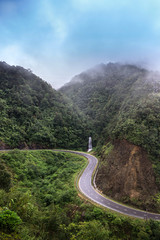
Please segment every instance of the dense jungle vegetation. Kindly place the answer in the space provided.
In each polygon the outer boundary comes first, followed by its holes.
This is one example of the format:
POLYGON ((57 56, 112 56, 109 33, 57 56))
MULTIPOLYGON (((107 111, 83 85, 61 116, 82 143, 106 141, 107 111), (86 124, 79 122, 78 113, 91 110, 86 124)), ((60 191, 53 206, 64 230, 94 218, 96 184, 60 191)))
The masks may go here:
POLYGON ((141 221, 114 214, 94 206, 79 198, 75 189, 75 177, 86 164, 86 160, 82 157, 73 154, 60 152, 59 153, 47 150, 21 151, 15 150, 0 153, 0 184, 0 239, 5 240, 9 239, 16 240, 50 240, 48 239, 57 240, 103 240, 125 240, 132 239, 156 240, 160 238, 160 223, 151 220, 141 221))
POLYGON ((32 148, 54 148, 87 149, 87 144, 89 133, 89 129, 84 116, 65 98, 48 84, 32 73, 32 72, 21 67, 10 66, 4 62, 0 62, 0 147, 3 148, 23 148, 27 147, 32 148))
MULTIPOLYGON (((160 93, 159 74, 150 72, 137 66, 116 64, 102 64, 77 76, 68 84, 58 91, 54 90, 51 86, 28 70, 21 67, 10 66, 4 62, 0 62, 0 149, 11 148, 66 148, 83 150, 87 149, 88 136, 92 136, 97 153, 103 153, 106 142, 118 139, 124 139, 136 145, 140 146, 148 152, 157 176, 157 183, 160 183, 160 165, 159 161, 160 151, 159 133, 160 129, 160 93)), ((75 186, 75 177, 86 164, 86 160, 81 157, 67 153, 58 153, 48 150, 21 151, 17 149, 0 153, 0 239, 49 240, 67 239, 72 240, 94 240, 109 239, 114 240, 151 239, 156 240, 160 238, 160 224, 151 220, 142 221, 128 218, 105 211, 79 198, 75 186)), ((160 194, 157 194, 157 201, 159 202, 160 194)))
POLYGON ((160 177, 160 165, 159 161, 160 155, 160 74, 156 72, 152 72, 133 65, 124 65, 117 63, 110 63, 106 65, 102 64, 96 67, 80 74, 73 78, 70 82, 60 89, 60 91, 69 97, 89 119, 89 120, 93 125, 92 135, 96 145, 98 141, 99 149, 100 151, 102 146, 108 139, 125 139, 134 144, 140 146, 147 151, 153 161, 156 172, 160 177))

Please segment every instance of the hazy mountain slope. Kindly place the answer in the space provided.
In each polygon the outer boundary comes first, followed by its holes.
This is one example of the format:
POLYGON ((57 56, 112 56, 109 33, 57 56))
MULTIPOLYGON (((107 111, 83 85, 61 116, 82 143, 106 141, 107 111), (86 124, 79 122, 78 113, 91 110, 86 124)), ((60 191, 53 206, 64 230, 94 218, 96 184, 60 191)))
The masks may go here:
POLYGON ((79 75, 73 78, 71 82, 60 89, 60 91, 70 97, 74 102, 90 119, 93 122, 94 126, 92 134, 98 141, 100 133, 102 138, 103 136, 102 142, 108 138, 124 138, 135 144, 143 147, 150 153, 156 157, 160 155, 160 140, 159 136, 160 116, 160 75, 157 73, 151 72, 133 65, 123 65, 110 63, 106 65, 102 64, 79 75))
POLYGON ((24 147, 28 145, 30 147, 41 147, 48 148, 52 147, 75 148, 87 148, 88 134, 86 130, 86 122, 82 116, 61 94, 55 90, 48 84, 34 74, 32 74, 30 70, 26 70, 21 67, 10 66, 2 61, 0 64, 0 113, 1 111, 0 120, 0 134, 1 148, 8 146, 9 147, 24 147))
POLYGON ((148 71, 137 66, 116 64, 110 63, 106 65, 102 64, 73 78, 71 82, 59 90, 73 100, 73 101, 89 119, 93 123, 92 134, 93 140, 101 159, 96 181, 99 189, 104 193, 115 199, 131 203, 141 208, 159 211, 160 207, 158 201, 160 195, 157 195, 160 189, 159 185, 160 179, 160 87, 160 74, 148 71), (110 147, 106 144, 111 144, 112 148, 110 153, 110 147))
POLYGON ((117 116, 121 106, 123 102, 129 94, 130 89, 140 76, 145 74, 145 71, 134 66, 122 66, 118 64, 113 64, 111 63, 107 65, 102 64, 77 76, 67 85, 60 89, 61 92, 65 94, 72 99, 85 114, 90 117, 91 121, 93 121, 96 132, 99 135, 105 127, 112 121, 117 120, 117 116))

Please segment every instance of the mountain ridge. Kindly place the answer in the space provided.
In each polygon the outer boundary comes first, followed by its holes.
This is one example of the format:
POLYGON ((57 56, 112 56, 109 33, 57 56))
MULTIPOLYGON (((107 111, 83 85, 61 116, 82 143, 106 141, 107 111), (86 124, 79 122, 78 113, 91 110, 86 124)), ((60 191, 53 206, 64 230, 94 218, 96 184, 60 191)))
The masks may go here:
POLYGON ((61 88, 60 91, 72 100, 87 117, 92 124, 92 131, 91 135, 93 139, 93 145, 96 146, 96 151, 100 156, 101 159, 97 176, 97 183, 99 188, 103 193, 123 202, 126 200, 135 206, 141 206, 143 210, 148 207, 152 210, 159 211, 159 205, 156 199, 160 190, 159 184, 160 180, 160 162, 159 164, 160 153, 160 74, 137 66, 110 63, 99 68, 98 72, 93 68, 78 75, 67 85, 61 88), (147 166, 150 166, 152 174, 151 183, 146 186, 146 179, 148 172, 147 166), (133 161, 133 165, 128 165, 133 170, 131 175, 135 175, 133 179, 128 177, 127 172, 127 164, 131 163, 131 158, 133 161), (120 156, 124 154, 124 144, 126 147, 126 163, 124 164, 120 156), (130 153, 131 145, 133 149, 140 149, 133 154, 130 153), (130 189, 125 184, 132 186, 135 194, 131 194, 130 189), (106 147, 108 143, 113 148, 110 154, 110 148, 106 147), (118 188, 117 178, 121 183, 121 188, 118 188), (143 156, 147 164, 140 164, 143 160, 143 156), (126 176, 121 178, 123 170, 126 176), (119 148, 117 147, 116 142, 119 142, 119 148), (76 79, 81 79, 77 84, 76 79), (138 168, 138 166, 143 165, 143 168, 138 168), (102 69, 102 73, 99 73, 99 69, 102 69), (108 183, 112 183, 109 188, 108 183), (106 148, 106 154, 103 153, 106 148), (145 174, 142 176, 141 171, 145 174), (152 185, 152 189, 148 186, 152 185), (122 168, 118 167, 119 164, 122 168), (135 180, 137 183, 135 186, 135 180), (150 194, 148 194, 150 189, 150 194))
MULTIPOLYGON (((103 65, 103 74, 98 75, 94 75, 94 67, 92 77, 90 73, 92 70, 87 71, 76 76, 75 79, 80 78, 81 82, 76 83, 73 78, 69 84, 61 88, 60 91, 70 98, 88 118, 92 121, 94 127, 100 130, 95 132, 99 134, 108 132, 108 137, 112 137, 112 135, 121 136, 120 131, 123 132, 124 130, 123 126, 119 127, 118 125, 121 125, 131 117, 131 122, 136 120, 136 124, 139 122, 138 115, 141 110, 141 115, 146 115, 145 110, 149 108, 151 115, 155 115, 159 108, 156 103, 156 107, 152 110, 150 106, 153 102, 159 102, 160 88, 160 74, 153 72, 137 67, 139 66, 108 63, 107 65, 103 65)), ((145 147, 141 140, 135 141, 124 132, 122 137, 126 138, 133 143, 145 147)), ((155 124, 158 125, 156 116, 150 116, 155 119, 155 124)), ((129 127, 133 123, 126 123, 125 127, 129 127)), ((149 129, 149 123, 145 122, 146 128, 149 129)), ((93 130, 93 136, 97 138, 96 134, 93 130)), ((135 136, 137 134, 133 133, 131 134, 135 136)), ((155 131, 159 131, 156 127, 155 131)), ((143 121, 143 119, 139 120, 143 121)))
POLYGON ((51 148, 55 147, 68 148, 80 148, 87 149, 87 144, 88 132, 84 130, 87 128, 87 123, 82 115, 63 95, 52 88, 49 84, 38 77, 30 71, 18 66, 10 66, 4 62, 0 62, 0 84, 1 88, 0 93, 0 107, 1 115, 0 136, 1 148, 7 147, 10 148, 23 148, 27 147, 32 148, 51 148))

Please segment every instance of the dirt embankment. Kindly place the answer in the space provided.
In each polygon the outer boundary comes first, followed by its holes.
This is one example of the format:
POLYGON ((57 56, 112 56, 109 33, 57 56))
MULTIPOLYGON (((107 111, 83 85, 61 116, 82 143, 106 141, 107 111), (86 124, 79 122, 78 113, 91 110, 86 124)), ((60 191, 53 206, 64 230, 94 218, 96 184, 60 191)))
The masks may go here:
POLYGON ((111 149, 107 155, 107 149, 110 144, 106 145, 106 150, 103 146, 102 158, 96 178, 96 182, 98 189, 102 191, 105 194, 113 198, 113 199, 132 204, 146 210, 156 210, 157 207, 153 198, 153 197, 158 191, 156 184, 154 172, 150 161, 147 156, 146 152, 141 148, 130 143, 125 140, 115 140, 111 149))

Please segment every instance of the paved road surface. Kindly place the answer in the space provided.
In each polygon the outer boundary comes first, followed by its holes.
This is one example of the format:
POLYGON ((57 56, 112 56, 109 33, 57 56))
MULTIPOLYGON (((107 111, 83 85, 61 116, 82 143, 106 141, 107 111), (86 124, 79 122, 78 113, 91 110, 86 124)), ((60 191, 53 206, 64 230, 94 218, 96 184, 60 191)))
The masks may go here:
POLYGON ((96 203, 97 203, 102 206, 117 212, 127 215, 132 216, 136 218, 149 219, 160 220, 160 214, 156 214, 143 211, 135 209, 122 205, 111 200, 103 196, 92 186, 91 181, 93 173, 94 170, 98 162, 97 158, 89 154, 80 152, 69 151, 69 152, 81 155, 87 158, 89 162, 89 163, 82 174, 79 180, 79 188, 82 193, 83 194, 89 199, 96 203))

